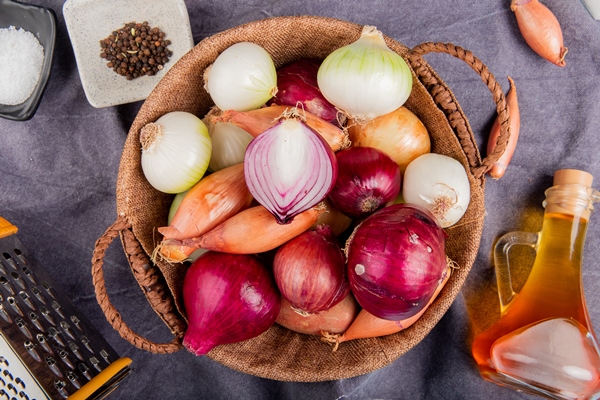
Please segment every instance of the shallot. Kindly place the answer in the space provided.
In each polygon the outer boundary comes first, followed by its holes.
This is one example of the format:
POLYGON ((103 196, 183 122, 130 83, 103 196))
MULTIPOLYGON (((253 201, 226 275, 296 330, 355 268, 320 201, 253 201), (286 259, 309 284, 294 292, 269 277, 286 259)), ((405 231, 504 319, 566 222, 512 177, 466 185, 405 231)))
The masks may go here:
POLYGON ((537 0, 512 0, 510 7, 515 14, 520 31, 527 44, 539 55, 548 61, 560 67, 566 66, 565 57, 569 49, 563 45, 563 37, 560 25, 554 13, 544 5, 537 0))
MULTIPOLYGON (((501 178, 504 174, 513 156, 518 140, 520 128, 520 115, 516 88, 513 80, 509 76, 510 88, 506 97, 507 107, 510 119, 509 120, 510 135, 504 152, 492 167, 488 173, 492 178, 497 179, 501 178)), ((500 135, 500 125, 497 118, 492 127, 489 137, 487 149, 488 156, 492 153, 496 145, 497 140, 500 135)))

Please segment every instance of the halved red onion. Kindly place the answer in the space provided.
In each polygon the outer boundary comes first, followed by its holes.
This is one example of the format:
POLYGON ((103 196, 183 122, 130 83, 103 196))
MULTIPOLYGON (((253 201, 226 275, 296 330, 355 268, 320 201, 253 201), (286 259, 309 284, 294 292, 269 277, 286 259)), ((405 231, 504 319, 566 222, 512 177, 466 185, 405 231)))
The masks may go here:
POLYGON ((425 307, 443 278, 447 265, 445 250, 445 234, 442 228, 437 224, 436 219, 426 208, 412 204, 395 204, 382 209, 365 219, 355 230, 349 239, 346 248, 348 273, 351 289, 356 299, 365 310, 379 318, 396 321, 412 317, 425 307))
POLYGON ((323 138, 311 128, 299 119, 291 118, 281 121, 255 138, 249 145, 246 151, 244 163, 244 173, 247 186, 254 198, 275 216, 278 222, 282 224, 288 223, 298 214, 314 206, 324 199, 334 185, 338 170, 335 155, 323 138))
POLYGON ((336 153, 339 171, 335 184, 329 195, 330 199, 336 208, 346 215, 353 218, 364 218, 394 201, 400 191, 401 179, 400 169, 397 163, 381 150, 370 147, 352 147, 336 153))
POLYGON ((283 297, 300 313, 314 313, 329 309, 344 299, 350 291, 345 265, 345 257, 335 236, 330 226, 326 225, 319 225, 314 229, 303 233, 281 246, 275 255, 273 263, 273 271, 276 283, 283 297))
POLYGON ((280 311, 281 298, 271 273, 262 263, 257 256, 231 254, 209 251, 200 256, 188 269, 183 284, 183 296, 188 319, 188 327, 183 340, 183 345, 191 352, 197 355, 203 355, 218 345, 238 342, 258 336, 273 325, 280 311))
POLYGON ((286 105, 297 107, 299 102, 306 111, 307 111, 334 125, 339 126, 337 108, 327 100, 322 94, 317 83, 317 76, 318 70, 321 64, 321 60, 304 58, 292 62, 282 67, 277 70, 277 94, 270 100, 269 104, 286 105))

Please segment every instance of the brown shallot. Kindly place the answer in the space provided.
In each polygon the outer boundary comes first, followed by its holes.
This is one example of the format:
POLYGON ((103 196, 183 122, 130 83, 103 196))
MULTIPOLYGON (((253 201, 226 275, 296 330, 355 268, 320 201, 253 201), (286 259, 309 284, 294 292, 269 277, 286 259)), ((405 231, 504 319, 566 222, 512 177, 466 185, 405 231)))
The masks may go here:
POLYGON ((333 334, 340 334, 346 331, 357 315, 360 307, 350 292, 342 301, 327 310, 310 314, 300 313, 284 298, 282 298, 281 309, 276 321, 280 325, 295 332, 311 335, 320 336, 323 331, 333 334))
MULTIPOLYGON (((516 87, 512 78, 508 77, 510 84, 510 88, 507 94, 506 99, 509 116, 509 126, 510 134, 507 145, 503 154, 493 166, 488 173, 494 179, 498 179, 503 176, 516 148, 520 129, 520 115, 516 87)), ((489 137, 487 148, 487 155, 489 156, 497 145, 497 140, 500 134, 500 125, 497 118, 492 127, 489 137)))
POLYGON ((169 262, 183 262, 192 254, 195 248, 187 246, 169 244, 170 240, 174 239, 178 240, 200 236, 240 211, 249 207, 252 201, 252 197, 245 183, 243 168, 243 164, 237 164, 214 173, 202 179, 186 193, 173 218, 168 226, 158 228, 159 232, 164 236, 163 240, 157 247, 153 256, 153 260, 158 256, 169 262))
POLYGON ((260 204, 240 212, 204 234, 198 237, 181 240, 169 240, 164 242, 164 245, 185 246, 235 254, 250 254, 266 252, 279 246, 310 228, 325 210, 324 206, 318 205, 299 214, 289 224, 279 224, 270 212, 260 204))
POLYGON ((321 340, 334 345, 333 351, 337 350, 340 343, 356 339, 379 337, 396 333, 411 326, 422 316, 437 297, 449 279, 454 263, 448 259, 448 267, 444 274, 433 295, 427 304, 420 312, 409 318, 399 321, 384 320, 375 316, 363 309, 361 309, 356 318, 344 333, 340 335, 324 331, 321 332, 322 335, 321 340))
POLYGON ((560 25, 556 17, 551 10, 537 0, 512 0, 510 5, 511 9, 515 14, 519 28, 527 44, 539 55, 557 66, 562 67, 566 65, 565 58, 568 48, 563 46, 563 37, 560 25))
POLYGON ((300 118, 310 127, 320 134, 331 147, 333 151, 337 151, 349 147, 350 143, 346 132, 334 125, 302 109, 287 106, 274 105, 245 112, 240 112, 233 110, 225 110, 219 117, 215 118, 215 122, 227 122, 232 123, 248 132, 255 137, 272 127, 282 118, 288 118, 296 116, 300 118))

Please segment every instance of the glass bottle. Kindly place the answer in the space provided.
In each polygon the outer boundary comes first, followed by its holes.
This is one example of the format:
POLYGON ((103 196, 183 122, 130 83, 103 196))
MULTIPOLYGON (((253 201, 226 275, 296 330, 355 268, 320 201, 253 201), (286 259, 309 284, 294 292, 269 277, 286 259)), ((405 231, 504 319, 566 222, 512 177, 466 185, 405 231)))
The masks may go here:
POLYGON ((600 193, 591 188, 593 177, 587 172, 576 170, 560 170, 555 172, 553 186, 545 192, 543 225, 540 233, 512 232, 501 237, 494 248, 494 258, 501 311, 501 318, 494 324, 475 338, 472 351, 482 376, 487 380, 525 392, 558 399, 587 399, 600 398, 600 353, 588 312, 583 292, 581 268, 583 251, 589 219, 593 210, 593 203, 600 200, 600 193), (513 245, 525 245, 533 247, 536 252, 535 261, 525 283, 519 293, 515 293, 511 284, 508 252, 513 245))

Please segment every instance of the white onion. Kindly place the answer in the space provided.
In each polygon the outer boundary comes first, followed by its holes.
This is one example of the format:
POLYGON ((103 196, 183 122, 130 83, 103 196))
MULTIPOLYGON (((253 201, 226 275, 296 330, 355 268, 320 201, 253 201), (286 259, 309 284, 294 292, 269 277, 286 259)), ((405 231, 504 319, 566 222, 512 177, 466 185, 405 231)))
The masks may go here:
POLYGON ((176 111, 161 116, 156 122, 148 124, 142 128, 140 136, 142 147, 141 163, 144 174, 149 183, 156 189, 165 193, 179 193, 188 190, 202 178, 207 169, 211 154, 212 146, 206 125, 196 116, 188 112, 176 111))
POLYGON ((465 213, 470 201, 470 187, 468 177, 465 169, 461 163, 451 157, 435 153, 429 153, 420 156, 408 164, 404 174, 403 181, 402 195, 405 202, 421 205, 430 210, 437 218, 441 226, 445 228, 454 225, 465 213))
POLYGON ((375 117, 389 113, 403 105, 408 98, 412 89, 412 73, 406 62, 401 56, 389 49, 385 43, 382 33, 372 26, 365 26, 358 40, 333 52, 324 60, 319 69, 317 78, 319 88, 326 99, 353 119, 360 122, 367 122, 375 117))
POLYGON ((211 118, 207 118, 203 121, 206 123, 212 143, 212 152, 209 165, 209 169, 214 172, 236 164, 242 163, 244 159, 244 155, 247 147, 254 137, 246 131, 232 123, 224 122, 212 122, 211 118))
POLYGON ((215 104, 222 110, 249 111, 260 107, 277 93, 277 79, 276 70, 271 56, 259 45, 248 42, 240 42, 229 47, 220 54, 209 68, 205 74, 205 87, 215 104))

